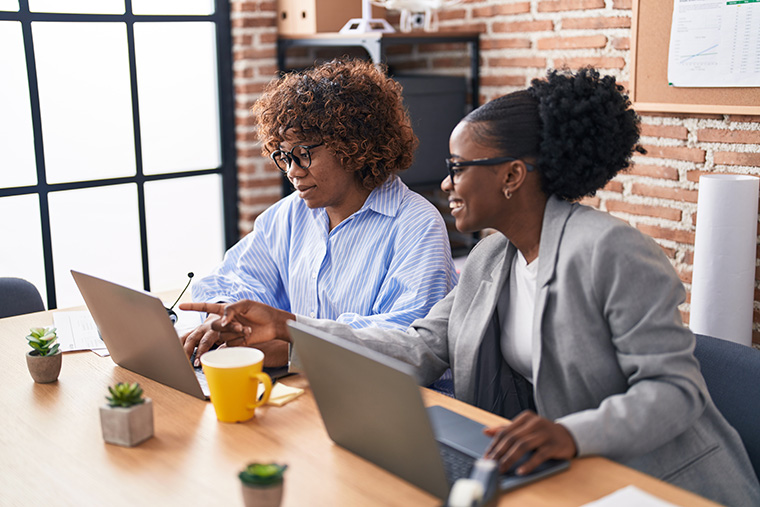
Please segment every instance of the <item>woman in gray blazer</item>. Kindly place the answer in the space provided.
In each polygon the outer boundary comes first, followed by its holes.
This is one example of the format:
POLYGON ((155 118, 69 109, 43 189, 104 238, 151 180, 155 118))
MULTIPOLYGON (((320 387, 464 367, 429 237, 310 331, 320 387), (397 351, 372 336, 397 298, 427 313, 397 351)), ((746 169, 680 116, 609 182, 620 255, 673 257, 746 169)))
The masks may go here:
MULTIPOLYGON (((595 455, 607 457, 727 505, 760 505, 760 487, 740 438, 714 406, 693 354, 695 336, 683 325, 678 308, 685 298, 684 288, 661 248, 650 238, 608 214, 576 203, 580 198, 592 195, 629 164, 639 136, 638 118, 616 80, 586 68, 575 74, 550 72, 546 80, 535 80, 529 89, 503 96, 470 113, 454 130, 450 139, 449 175, 442 183, 459 231, 496 230, 471 251, 456 288, 423 318, 414 322, 406 332, 380 329, 353 330, 345 325, 298 316, 297 320, 408 362, 417 368, 420 384, 427 385, 451 367, 456 398, 512 419, 512 424, 487 430, 495 437, 487 455, 499 461, 504 472, 528 451, 534 454, 517 472, 526 474, 545 459, 595 455)), ((296 316, 256 303, 246 301, 227 306, 195 304, 180 307, 226 315, 218 321, 230 334, 230 345, 250 344, 275 338, 290 341, 285 323, 296 316)))

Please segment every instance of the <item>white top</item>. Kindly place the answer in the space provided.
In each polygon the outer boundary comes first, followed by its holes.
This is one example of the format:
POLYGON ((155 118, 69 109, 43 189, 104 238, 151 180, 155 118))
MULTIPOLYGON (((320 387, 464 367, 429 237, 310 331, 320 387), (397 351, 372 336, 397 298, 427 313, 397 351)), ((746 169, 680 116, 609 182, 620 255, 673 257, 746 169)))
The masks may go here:
POLYGON ((538 265, 538 257, 529 264, 519 250, 512 261, 509 282, 509 296, 508 301, 501 297, 497 306, 498 315, 502 326, 501 337, 501 348, 504 358, 510 366, 532 383, 532 352, 533 318, 536 295, 536 284, 538 265))

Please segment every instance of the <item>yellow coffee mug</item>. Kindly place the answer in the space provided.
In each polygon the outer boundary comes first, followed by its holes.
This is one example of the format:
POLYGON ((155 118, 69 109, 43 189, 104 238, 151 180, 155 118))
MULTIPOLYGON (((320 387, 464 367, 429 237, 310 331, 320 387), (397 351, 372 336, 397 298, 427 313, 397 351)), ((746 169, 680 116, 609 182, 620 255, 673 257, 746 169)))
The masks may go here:
POLYGON ((241 422, 251 419, 254 415, 255 409, 268 401, 271 393, 272 385, 270 377, 262 371, 264 355, 260 350, 246 347, 225 347, 205 353, 200 359, 209 387, 211 401, 214 407, 218 420, 224 422, 241 422), (265 390, 262 398, 258 400, 258 388, 259 382, 264 384, 265 390))

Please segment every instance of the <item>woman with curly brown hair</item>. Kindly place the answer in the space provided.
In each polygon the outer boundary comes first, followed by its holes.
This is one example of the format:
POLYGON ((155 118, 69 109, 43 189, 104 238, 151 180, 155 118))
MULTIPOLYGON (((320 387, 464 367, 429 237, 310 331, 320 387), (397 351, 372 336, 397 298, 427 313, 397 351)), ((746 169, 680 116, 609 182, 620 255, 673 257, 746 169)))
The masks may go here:
MULTIPOLYGON (((301 73, 291 73, 271 83, 252 108, 265 155, 270 157, 296 190, 259 215, 251 232, 227 252, 221 265, 193 286, 194 301, 231 302, 247 299, 262 302, 282 310, 319 319, 331 319, 357 328, 378 327, 404 329, 415 319, 425 316, 431 307, 451 290, 457 280, 445 225, 439 212, 422 197, 408 189, 396 174, 411 165, 417 141, 402 101, 401 86, 369 62, 358 60, 334 60, 301 73)), ((199 353, 224 340, 210 325, 217 317, 212 315, 202 326, 181 337, 188 355, 202 342, 199 353)), ((285 363, 287 347, 280 343, 265 351, 267 366, 285 363)))
POLYGON ((291 318, 412 364, 423 386, 451 366, 456 398, 511 419, 511 424, 486 430, 494 438, 485 456, 498 461, 500 470, 526 474, 548 459, 601 455, 727 505, 760 505, 760 486, 738 433, 725 421, 710 397, 694 354, 695 336, 682 322, 678 308, 685 298, 684 286, 658 244, 623 221, 576 201, 594 193, 628 165, 639 138, 638 118, 616 80, 585 68, 577 73, 550 72, 546 80, 534 80, 531 87, 493 100, 466 116, 451 133, 447 176, 441 184, 460 232, 492 228, 498 231, 479 242, 467 258, 459 284, 422 319, 417 320, 405 331, 369 329, 353 330, 337 323, 319 322, 248 301, 227 305, 184 305, 180 308, 216 312, 225 316, 217 324, 253 344, 267 339, 290 340, 285 321, 291 318))

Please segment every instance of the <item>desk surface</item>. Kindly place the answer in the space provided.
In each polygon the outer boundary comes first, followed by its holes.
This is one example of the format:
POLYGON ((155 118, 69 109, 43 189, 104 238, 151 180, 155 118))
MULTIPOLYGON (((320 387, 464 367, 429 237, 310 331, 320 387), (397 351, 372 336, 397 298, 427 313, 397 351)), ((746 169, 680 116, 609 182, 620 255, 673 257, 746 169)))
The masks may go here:
MULTIPOLYGON (((284 383, 306 388, 306 393, 286 406, 258 408, 255 419, 238 425, 217 422, 212 405, 157 383, 115 365, 110 358, 102 358, 90 352, 65 353, 59 381, 51 384, 34 384, 27 370, 24 356, 29 349, 24 338, 30 327, 52 324, 52 312, 44 312, 0 320, 0 339, 5 347, 0 358, 0 449, 0 503, 4 505, 243 505, 237 473, 249 461, 276 461, 288 464, 283 506, 371 506, 375 505, 440 506, 439 500, 334 444, 326 434, 305 377, 300 376, 283 379, 284 383), (103 443, 97 407, 104 405, 108 386, 122 381, 139 381, 154 403, 155 437, 132 449, 103 443)), ((716 504, 603 458, 574 459, 569 471, 503 495, 498 505, 579 506, 631 484, 680 506, 707 506, 716 504)), ((447 406, 483 423, 492 425, 504 420, 496 416, 425 389, 425 402, 447 406)))

